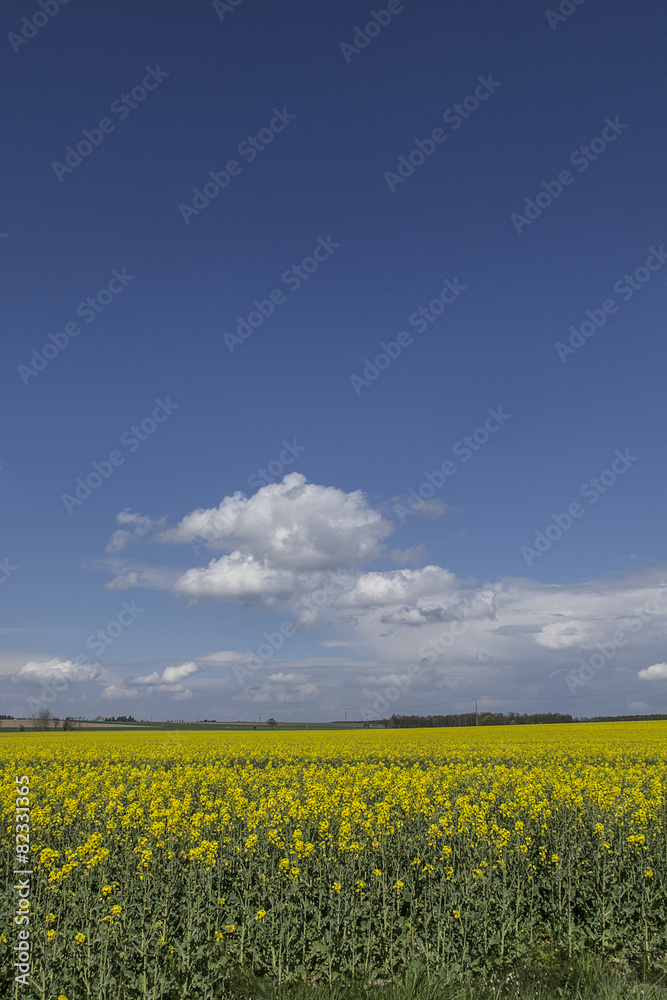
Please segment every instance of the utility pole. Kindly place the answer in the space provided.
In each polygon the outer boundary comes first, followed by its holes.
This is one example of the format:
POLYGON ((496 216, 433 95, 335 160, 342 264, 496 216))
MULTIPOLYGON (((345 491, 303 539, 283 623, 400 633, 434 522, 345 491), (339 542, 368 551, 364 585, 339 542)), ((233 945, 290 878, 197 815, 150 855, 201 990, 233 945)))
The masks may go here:
POLYGON ((475 706, 475 725, 478 726, 478 712, 477 710, 478 698, 474 698, 475 706))
POLYGON ((345 709, 345 722, 347 722, 347 709, 345 709))
POLYGON ((261 716, 262 712, 258 713, 258 722, 261 723, 261 716))

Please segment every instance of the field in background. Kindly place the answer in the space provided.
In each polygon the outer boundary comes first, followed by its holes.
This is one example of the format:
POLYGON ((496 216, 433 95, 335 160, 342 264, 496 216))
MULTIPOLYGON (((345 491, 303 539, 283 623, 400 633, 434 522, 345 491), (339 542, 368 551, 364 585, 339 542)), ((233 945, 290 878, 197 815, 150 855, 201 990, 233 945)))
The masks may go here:
MULTIPOLYGON (((192 997, 214 1000, 232 967, 269 975, 273 981, 372 981, 401 978, 409 968, 486 971, 555 952, 574 962, 589 952, 663 968, 667 941, 667 836, 664 788, 667 775, 667 722, 499 728, 336 732, 148 732, 7 734, 0 744, 2 779, 4 892, 3 913, 12 911, 14 775, 30 775, 31 822, 33 978, 42 977, 44 997, 192 997)), ((4 969, 10 968, 13 929, 7 921, 0 945, 4 969)), ((0 989, 9 996, 10 979, 0 989)))

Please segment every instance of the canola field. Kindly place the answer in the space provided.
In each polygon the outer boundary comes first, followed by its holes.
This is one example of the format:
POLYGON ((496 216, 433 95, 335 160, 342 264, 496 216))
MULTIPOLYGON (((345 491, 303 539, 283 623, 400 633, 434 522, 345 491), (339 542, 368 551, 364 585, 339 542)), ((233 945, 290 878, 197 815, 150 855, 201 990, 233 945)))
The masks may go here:
POLYGON ((623 958, 646 957, 659 968, 667 952, 667 830, 666 826, 667 722, 462 729, 245 733, 82 732, 11 735, 0 740, 1 798, 3 813, 2 996, 110 1000, 117 997, 214 1000, 231 966, 242 965, 280 980, 341 980, 399 976, 411 965, 472 969, 510 962, 548 946, 576 955, 589 950, 623 958), (31 986, 17 988, 13 981, 16 775, 30 778, 31 986))

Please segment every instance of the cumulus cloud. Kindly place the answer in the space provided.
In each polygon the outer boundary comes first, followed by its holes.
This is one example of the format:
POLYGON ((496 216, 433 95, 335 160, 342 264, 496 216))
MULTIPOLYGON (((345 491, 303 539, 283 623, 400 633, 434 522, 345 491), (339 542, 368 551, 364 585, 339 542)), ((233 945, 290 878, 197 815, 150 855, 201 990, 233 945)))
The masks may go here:
MULTIPOLYGON (((330 575, 335 571, 341 579, 347 574, 352 586, 361 566, 384 554, 383 540, 394 530, 394 525, 371 507, 362 491, 348 492, 307 482, 300 473, 290 473, 280 482, 262 487, 250 498, 239 492, 224 498, 217 508, 201 509, 185 516, 177 526, 153 536, 158 542, 182 544, 203 538, 210 549, 230 549, 228 553, 212 559, 206 566, 193 567, 181 573, 166 568, 141 565, 122 565, 111 559, 108 566, 116 575, 107 588, 146 587, 171 590, 175 595, 188 598, 192 603, 202 600, 231 600, 264 607, 304 603, 298 627, 307 627, 320 619, 306 599, 319 589, 325 590, 324 601, 317 600, 318 606, 333 603, 333 592, 342 589, 338 578, 332 590, 330 575)), ((140 520, 139 529, 146 529, 145 520, 140 520)), ((126 514, 127 518, 143 516, 126 514)))
POLYGON ((459 590, 446 605, 405 606, 381 616, 380 622, 387 624, 418 626, 443 622, 491 619, 495 618, 495 594, 490 590, 483 590, 478 592, 468 593, 459 590))
MULTIPOLYGON (((152 712, 167 718, 174 714, 174 703, 191 701, 195 711, 210 714, 211 703, 238 706, 239 718, 249 718, 253 709, 293 716, 341 718, 344 705, 385 715, 395 711, 420 714, 466 710, 471 695, 498 700, 499 709, 524 711, 540 707, 535 699, 557 698, 558 710, 581 711, 565 679, 596 651, 605 650, 610 661, 605 674, 591 678, 587 693, 592 698, 597 683, 607 699, 615 687, 628 688, 627 675, 664 682, 667 678, 667 665, 661 659, 667 622, 667 584, 659 578, 660 567, 574 584, 540 584, 526 578, 509 578, 493 583, 462 580, 440 567, 428 566, 415 569, 401 568, 379 573, 345 570, 325 610, 335 631, 317 637, 314 649, 334 656, 309 656, 305 640, 276 652, 261 643, 260 632, 278 627, 264 622, 254 629, 255 641, 247 640, 257 654, 226 648, 194 660, 153 663, 113 684, 106 673, 99 686, 103 691, 99 711, 112 700, 119 707, 150 701, 152 712), (243 689, 239 689, 238 667, 247 666, 243 689), (419 664, 418 676, 408 673, 408 664, 419 664), (628 638, 625 644, 612 638, 622 633, 628 638), (336 655, 351 652, 365 659, 336 655), (185 686, 193 678, 192 690, 185 686)), ((643 701, 629 705, 622 689, 617 704, 593 709, 591 700, 584 703, 587 715, 597 711, 649 713, 643 701)), ((298 588, 323 576, 287 570, 298 588)), ((314 593, 304 589, 291 595, 285 606, 293 606, 295 597, 314 593)), ((47 672, 41 663, 39 680, 47 672)))
MULTIPOLYGON (((368 565, 385 554, 385 541, 395 526, 370 505, 366 495, 308 483, 302 475, 293 473, 248 497, 239 492, 224 498, 218 506, 189 513, 175 527, 155 534, 154 541, 184 545, 200 538, 216 554, 206 564, 178 570, 106 560, 117 575, 109 587, 143 586, 166 590, 193 603, 205 600, 235 601, 257 609, 290 609, 294 629, 334 627, 337 639, 323 639, 329 645, 345 642, 345 630, 370 658, 359 665, 355 683, 362 686, 371 662, 382 664, 385 673, 404 672, 408 663, 427 663, 429 692, 446 692, 482 673, 499 697, 512 689, 519 696, 549 685, 563 697, 564 677, 602 644, 615 658, 609 671, 638 670, 638 665, 659 658, 667 622, 667 585, 656 568, 574 584, 539 584, 527 578, 506 578, 493 583, 461 579, 446 568, 433 564, 373 571, 368 565), (612 638, 623 632, 628 642, 612 638)), ((264 672, 246 696, 255 701, 289 699, 322 707, 306 668, 315 668, 316 662, 272 658, 273 677, 264 672)), ((165 669, 161 666, 127 683, 133 689, 187 698, 185 665, 165 669)), ((249 662, 246 654, 225 649, 197 661, 200 666, 233 669, 249 662)), ((427 554, 423 544, 391 552, 394 563, 421 563, 427 554)), ((316 675, 324 689, 345 668, 344 662, 332 663, 316 675)), ((128 513, 122 528, 149 532, 143 516, 128 513)), ((447 508, 439 501, 423 501, 421 513, 438 517, 447 508)), ((639 676, 657 677, 657 663, 639 676)))
POLYGON ((95 664, 82 665, 69 660, 62 660, 55 658, 47 661, 31 661, 23 665, 14 676, 14 680, 32 680, 44 683, 51 683, 55 681, 63 681, 69 683, 75 683, 95 679, 101 672, 99 665, 95 664))
POLYGON ((285 476, 282 482, 266 485, 249 498, 240 492, 224 498, 217 508, 199 509, 183 518, 175 528, 162 532, 157 539, 164 542, 188 543, 197 538, 205 540, 211 548, 236 549, 240 559, 247 558, 280 569, 309 571, 332 569, 347 565, 362 565, 381 555, 384 550, 381 543, 394 529, 394 525, 372 508, 361 491, 346 493, 340 489, 308 483, 303 475, 295 472, 285 476))
POLYGON ((641 680, 663 680, 667 679, 667 663, 662 662, 651 665, 650 667, 640 670, 637 675, 641 680))
POLYGON ((279 601, 286 602, 296 590, 296 576, 292 571, 272 567, 263 560, 235 551, 229 555, 211 561, 207 567, 190 569, 176 580, 173 586, 174 593, 196 600, 237 600, 248 603, 260 601, 269 607, 279 601))
POLYGON ((457 583, 455 574, 433 564, 418 570, 405 569, 383 572, 372 572, 361 575, 354 586, 338 599, 337 604, 342 607, 378 607, 390 604, 411 604, 423 598, 453 591, 457 583))
POLYGON ((160 675, 157 670, 150 674, 138 677, 133 679, 133 684, 146 685, 167 685, 177 684, 186 677, 198 672, 201 669, 193 662, 186 662, 177 666, 170 666, 165 668, 160 675))

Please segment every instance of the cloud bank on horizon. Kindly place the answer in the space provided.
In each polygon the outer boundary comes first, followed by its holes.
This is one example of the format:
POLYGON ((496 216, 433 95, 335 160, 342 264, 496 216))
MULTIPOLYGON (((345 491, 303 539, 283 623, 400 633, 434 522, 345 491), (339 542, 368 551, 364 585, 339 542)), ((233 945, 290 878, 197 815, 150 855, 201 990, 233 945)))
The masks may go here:
MULTIPOLYGON (((388 553, 387 540, 398 528, 358 490, 352 492, 308 482, 303 474, 292 472, 248 496, 238 491, 211 508, 194 510, 169 529, 164 518, 122 511, 106 550, 109 555, 95 565, 113 574, 106 589, 167 591, 187 609, 201 603, 225 602, 250 615, 272 610, 283 621, 265 630, 250 649, 213 650, 181 662, 156 664, 150 672, 136 674, 112 664, 63 659, 30 660, 10 675, 15 684, 33 682, 65 693, 84 689, 87 703, 121 707, 127 702, 145 707, 161 696, 175 702, 197 699, 202 706, 216 697, 228 714, 245 715, 258 706, 297 706, 304 712, 334 711, 341 696, 354 714, 380 718, 396 710, 425 714, 437 710, 469 710, 470 691, 487 693, 479 699, 483 709, 510 710, 507 689, 529 702, 544 692, 558 700, 558 710, 573 711, 576 695, 590 692, 589 684, 600 681, 625 688, 667 679, 667 665, 655 661, 667 637, 667 568, 658 566, 580 584, 546 585, 521 577, 490 581, 462 580, 445 568, 431 563, 417 568, 371 568, 374 562, 409 562, 425 556, 424 544, 388 553), (147 561, 118 560, 134 546, 157 553, 170 545, 191 559, 203 549, 218 553, 208 563, 179 570, 147 561), (359 658, 315 656, 299 652, 297 636, 317 631, 319 647, 353 646, 359 658)), ((585 714, 578 701, 574 714, 585 714)))

